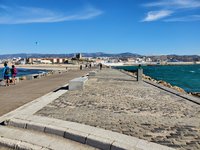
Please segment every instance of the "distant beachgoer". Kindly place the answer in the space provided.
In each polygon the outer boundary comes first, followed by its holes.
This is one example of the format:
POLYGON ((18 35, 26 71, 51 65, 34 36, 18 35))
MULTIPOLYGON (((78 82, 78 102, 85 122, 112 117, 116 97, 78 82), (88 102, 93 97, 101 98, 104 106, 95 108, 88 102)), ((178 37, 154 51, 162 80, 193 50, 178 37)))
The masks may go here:
POLYGON ((82 70, 82 65, 80 65, 80 70, 82 70))
POLYGON ((102 63, 100 63, 100 69, 101 71, 103 66, 102 63))
POLYGON ((90 69, 92 66, 90 62, 89 67, 90 69))
POLYGON ((13 65, 12 64, 11 75, 12 79, 12 83, 15 85, 16 84, 16 80, 17 70, 15 66, 13 65))
POLYGON ((9 86, 10 84, 10 78, 9 80, 10 76, 10 69, 7 64, 8 63, 4 63, 3 74, 4 79, 5 83, 5 86, 9 86))

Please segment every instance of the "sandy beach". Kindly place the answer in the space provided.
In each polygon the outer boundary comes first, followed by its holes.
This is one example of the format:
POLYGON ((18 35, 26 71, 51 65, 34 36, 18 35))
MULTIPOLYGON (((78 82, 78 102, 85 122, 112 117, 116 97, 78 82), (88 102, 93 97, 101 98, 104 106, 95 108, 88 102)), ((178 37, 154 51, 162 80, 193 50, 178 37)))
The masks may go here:
POLYGON ((138 83, 134 78, 116 70, 110 69, 100 71, 95 77, 89 79, 86 83, 84 90, 78 91, 69 91, 35 114, 37 115, 46 116, 59 119, 81 123, 121 133, 164 145, 182 150, 189 149, 197 150, 200 149, 200 106, 184 99, 157 88, 144 82, 138 83))

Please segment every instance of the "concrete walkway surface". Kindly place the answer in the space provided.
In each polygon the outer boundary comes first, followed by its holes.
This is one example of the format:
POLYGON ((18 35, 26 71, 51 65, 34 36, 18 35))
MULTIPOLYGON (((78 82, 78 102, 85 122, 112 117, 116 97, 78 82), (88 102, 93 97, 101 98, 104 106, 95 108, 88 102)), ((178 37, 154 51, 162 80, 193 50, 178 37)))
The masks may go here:
MULTIPOLYGON (((135 137, 129 136, 100 128, 68 121, 42 116, 38 116, 37 112, 42 109, 50 103, 57 99, 62 95, 68 92, 66 88, 68 81, 76 77, 83 76, 79 74, 85 74, 88 71, 82 71, 81 73, 78 71, 73 72, 69 72, 58 75, 51 79, 45 78, 36 84, 33 83, 41 79, 36 80, 32 80, 24 90, 24 91, 28 90, 31 94, 33 89, 33 95, 31 99, 27 100, 32 102, 27 103, 25 95, 23 102, 26 104, 0 117, 0 145, 7 146, 14 149, 33 149, 37 150, 52 149, 58 150, 63 149, 71 149, 69 150, 78 149, 82 150, 86 149, 121 150, 173 150, 173 148, 168 147, 137 138, 135 137), (52 80, 57 85, 52 85, 53 83, 48 82, 52 80), (47 90, 42 86, 47 86, 47 90), (58 90, 55 90, 59 87, 62 87, 58 90), (30 88, 32 84, 34 88, 30 88), (36 100, 32 101, 33 97, 36 100), (35 87, 37 92, 34 91, 35 87), (63 82, 64 79, 66 82, 63 82), (49 93, 46 92, 49 90, 49 93)), ((23 91, 23 85, 27 85, 23 82, 15 87, 21 87, 21 91, 23 91)), ((3 96, 10 99, 8 94, 3 96)), ((113 80, 119 80, 118 76, 113 80)), ((8 87, 7 89, 15 88, 14 86, 12 87, 8 87)), ((19 93, 23 96, 23 92, 19 93)), ((11 99, 14 100, 15 98, 11 99)))
POLYGON ((69 82, 69 80, 74 79, 72 78, 80 77, 90 71, 88 70, 81 70, 83 71, 75 70, 71 70, 68 72, 63 72, 62 74, 58 74, 58 73, 45 77, 38 79, 30 80, 26 80, 22 81, 16 85, 12 85, 8 87, 0 86, 0 116, 13 110, 31 101, 48 93, 57 89, 63 85, 69 82))

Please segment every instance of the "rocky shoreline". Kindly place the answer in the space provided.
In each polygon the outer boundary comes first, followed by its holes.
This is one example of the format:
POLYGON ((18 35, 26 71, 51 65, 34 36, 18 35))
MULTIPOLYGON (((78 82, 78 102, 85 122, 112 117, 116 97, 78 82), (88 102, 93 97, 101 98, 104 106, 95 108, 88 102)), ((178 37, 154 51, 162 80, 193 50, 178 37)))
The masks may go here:
MULTIPOLYGON (((156 80, 151 77, 144 74, 143 75, 143 79, 145 79, 153 82, 167 87, 175 90, 182 93, 186 93, 190 95, 192 95, 196 97, 200 98, 200 92, 187 92, 183 89, 177 86, 174 86, 169 83, 165 82, 167 81, 160 80, 156 80)), ((137 76, 137 72, 132 72, 126 71, 127 73, 136 77, 137 76)))

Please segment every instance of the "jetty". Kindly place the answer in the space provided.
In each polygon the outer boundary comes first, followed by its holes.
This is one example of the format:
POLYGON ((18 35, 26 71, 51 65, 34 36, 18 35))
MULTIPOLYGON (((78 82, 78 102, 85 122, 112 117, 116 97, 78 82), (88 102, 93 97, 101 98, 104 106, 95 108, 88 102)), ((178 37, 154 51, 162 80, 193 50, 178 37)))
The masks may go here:
MULTIPOLYGON (((139 83, 136 78, 118 70, 107 68, 100 70, 69 71, 65 73, 52 75, 44 78, 25 81, 16 86, 9 87, 5 90, 11 91, 18 87, 22 87, 14 92, 21 92, 22 106, 15 106, 17 109, 10 112, 0 117, 0 145, 6 146, 11 148, 16 147, 20 149, 90 149, 94 149, 117 150, 121 149, 134 150, 167 150, 180 149, 178 150, 191 149, 196 150, 200 149, 200 104, 189 101, 190 97, 189 95, 186 100, 184 97, 150 83, 141 81, 139 83), (68 86, 73 86, 72 90, 69 90, 68 86), (32 98, 26 100, 28 96, 32 98)), ((7 98, 7 105, 14 103, 20 102, 20 97, 10 93, 3 98, 7 98)))

